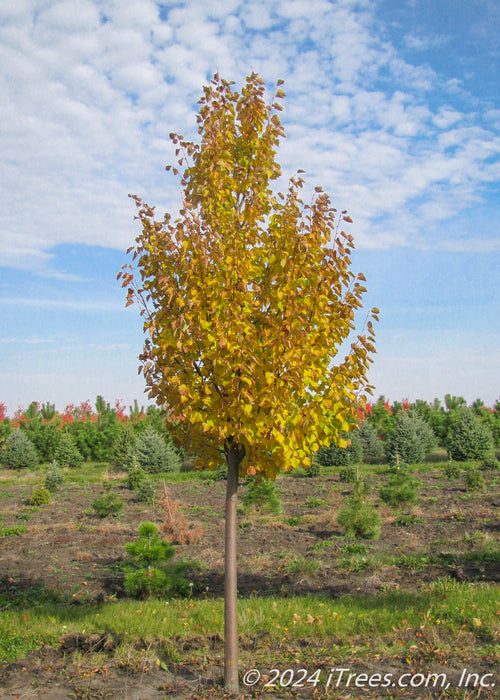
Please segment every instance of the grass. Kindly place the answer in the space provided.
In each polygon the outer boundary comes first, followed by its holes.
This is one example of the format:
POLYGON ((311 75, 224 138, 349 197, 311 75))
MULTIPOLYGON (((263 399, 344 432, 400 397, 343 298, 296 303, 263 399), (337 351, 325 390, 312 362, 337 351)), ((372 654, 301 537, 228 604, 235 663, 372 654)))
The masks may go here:
MULTIPOLYGON (((419 595, 396 591, 370 596, 337 600, 308 596, 292 598, 250 598, 239 601, 239 632, 242 639, 265 636, 266 640, 253 654, 262 654, 261 663, 265 661, 269 643, 273 646, 283 641, 287 644, 313 635, 318 643, 328 643, 332 637, 342 640, 341 647, 330 647, 334 656, 341 654, 343 648, 360 657, 397 648, 398 654, 402 653, 402 639, 407 649, 416 641, 414 635, 402 633, 430 630, 446 644, 453 646, 455 639, 477 637, 484 640, 486 629, 493 640, 490 651, 500 661, 500 607, 496 588, 474 584, 461 584, 451 579, 444 579, 425 587, 419 595)), ((46 591, 33 592, 12 608, 4 609, 0 621, 0 661, 13 661, 44 644, 56 644, 63 634, 111 634, 123 647, 132 646, 137 639, 158 645, 174 645, 178 659, 196 654, 206 655, 206 648, 184 650, 183 640, 201 636, 221 638, 223 633, 223 604, 222 600, 124 601, 74 606, 52 599, 46 591)))

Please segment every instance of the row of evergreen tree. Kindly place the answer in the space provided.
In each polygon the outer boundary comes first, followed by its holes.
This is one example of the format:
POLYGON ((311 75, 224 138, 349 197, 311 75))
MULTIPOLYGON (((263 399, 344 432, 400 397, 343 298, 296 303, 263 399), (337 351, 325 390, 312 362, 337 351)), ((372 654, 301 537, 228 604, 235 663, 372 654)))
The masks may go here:
MULTIPOLYGON (((186 455, 174 448, 168 429, 170 420, 167 412, 154 406, 141 409, 135 401, 127 417, 118 402, 113 408, 99 396, 93 410, 89 403, 60 415, 51 404, 30 404, 27 410, 10 419, 6 415, 0 416, 0 461, 7 466, 25 462, 25 466, 54 460, 61 466, 76 466, 84 461, 108 462, 127 468, 137 465, 150 472, 178 469, 186 455), (27 457, 19 458, 18 451, 27 457)), ((439 401, 396 402, 390 405, 383 395, 360 415, 359 428, 347 434, 352 443, 346 450, 333 445, 320 448, 315 460, 317 464, 342 466, 362 461, 412 464, 422 462, 437 447, 444 448, 452 460, 479 460, 493 454, 495 447, 500 447, 500 403, 489 409, 479 400, 468 406, 463 398, 447 395, 443 406, 439 401)))

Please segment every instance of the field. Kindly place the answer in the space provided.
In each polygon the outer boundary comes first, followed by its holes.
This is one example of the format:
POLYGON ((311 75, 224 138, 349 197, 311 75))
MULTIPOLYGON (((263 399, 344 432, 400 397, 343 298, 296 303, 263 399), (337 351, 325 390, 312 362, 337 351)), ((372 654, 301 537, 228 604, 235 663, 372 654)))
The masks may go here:
MULTIPOLYGON (((240 677, 248 670, 258 668, 262 677, 253 687, 240 686, 245 697, 386 698, 500 698, 500 526, 498 516, 500 481, 498 471, 484 472, 485 484, 479 491, 467 489, 462 478, 446 479, 441 462, 431 462, 410 468, 419 483, 417 500, 410 505, 388 506, 378 498, 378 489, 389 479, 386 466, 362 465, 361 472, 374 485, 368 497, 382 518, 381 536, 375 540, 348 539, 337 522, 337 513, 354 487, 341 481, 333 468, 317 478, 281 477, 275 484, 282 506, 279 515, 248 510, 239 515, 239 583, 240 677)), ((190 523, 204 530, 197 544, 176 545, 176 559, 192 562, 187 574, 192 589, 188 600, 134 600, 126 597, 123 586, 124 545, 135 538, 140 521, 162 522, 166 514, 158 506, 139 503, 125 484, 125 475, 93 463, 68 473, 48 504, 33 508, 27 500, 45 472, 0 471, 0 685, 2 698, 122 698, 128 700, 171 698, 222 698, 223 628, 223 512, 225 483, 190 473, 164 476, 156 484, 178 502, 190 523), (124 499, 124 510, 116 517, 98 518, 90 507, 105 482, 124 499)))

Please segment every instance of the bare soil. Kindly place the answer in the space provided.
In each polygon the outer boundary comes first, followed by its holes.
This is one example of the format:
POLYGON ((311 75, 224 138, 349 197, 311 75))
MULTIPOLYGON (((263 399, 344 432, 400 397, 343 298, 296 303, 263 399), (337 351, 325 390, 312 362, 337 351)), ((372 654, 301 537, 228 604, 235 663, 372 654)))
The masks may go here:
MULTIPOLYGON (((353 486, 340 483, 336 475, 313 478, 281 478, 275 483, 283 507, 279 516, 255 512, 240 513, 238 549, 239 567, 239 596, 319 595, 335 598, 399 589, 418 592, 424 584, 447 575, 462 581, 500 582, 500 564, 480 556, 486 542, 498 548, 500 491, 496 475, 486 475, 487 487, 479 492, 467 492, 460 481, 446 481, 440 469, 414 474, 421 482, 417 504, 393 509, 372 497, 383 521, 380 539, 367 544, 365 557, 350 554, 335 517, 353 486), (401 513, 409 517, 404 524, 398 524, 401 513)), ((100 602, 125 595, 120 565, 124 558, 124 544, 137 536, 137 526, 146 519, 161 522, 165 515, 160 509, 136 502, 134 493, 125 487, 123 475, 111 474, 112 487, 124 500, 124 509, 120 517, 100 519, 91 512, 91 504, 101 490, 101 484, 78 485, 67 480, 47 505, 33 511, 26 503, 32 488, 25 484, 0 486, 0 514, 2 526, 25 524, 25 534, 0 538, 0 595, 2 600, 17 599, 22 592, 38 587, 70 597, 73 603, 100 602)), ((78 637, 61 638, 59 647, 41 649, 19 662, 0 665, 1 698, 124 698, 134 700, 169 698, 223 698, 220 664, 209 668, 160 669, 145 656, 140 668, 123 668, 112 664, 92 668, 92 652, 112 653, 117 641, 108 636, 78 637), (88 669, 81 663, 88 654, 88 669), (72 660, 78 650, 78 664, 72 660)), ((176 557, 201 563, 191 576, 194 597, 221 597, 223 590, 224 496, 225 482, 193 481, 166 485, 171 497, 180 502, 189 523, 204 530, 198 543, 176 546, 176 557)), ((372 672, 397 665, 394 659, 374 659, 372 672)), ((349 692, 327 697, 403 697, 349 692)), ((478 650, 474 667, 491 671, 478 650)), ((222 639, 213 639, 217 658, 222 658, 222 639)), ((290 697, 275 691, 267 695, 260 690, 259 697, 290 697)), ((480 698, 497 697, 492 689, 481 692, 480 698)), ((314 638, 303 641, 314 655, 314 638)), ((374 482, 378 487, 387 476, 376 474, 374 482)), ((295 697, 313 697, 312 691, 302 691, 295 697)), ((404 697, 431 697, 409 691, 404 697)), ((243 644, 259 644, 259 640, 248 639, 243 644)), ((461 698, 476 697, 462 693, 461 698)))

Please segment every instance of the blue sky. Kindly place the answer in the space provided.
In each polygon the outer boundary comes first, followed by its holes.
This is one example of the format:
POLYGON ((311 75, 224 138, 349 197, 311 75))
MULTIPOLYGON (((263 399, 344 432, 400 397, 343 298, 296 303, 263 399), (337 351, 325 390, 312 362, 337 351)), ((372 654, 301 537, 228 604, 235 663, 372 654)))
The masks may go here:
POLYGON ((367 276, 366 307, 377 305, 381 311, 371 383, 391 400, 442 397, 448 392, 492 404, 500 395, 500 353, 498 276, 500 240, 500 4, 495 0, 195 0, 159 3, 148 0, 4 0, 0 7, 0 145, 3 157, 0 173, 0 398, 11 412, 33 400, 54 402, 58 408, 103 394, 108 401, 145 402, 143 380, 136 374, 143 337, 138 312, 124 308, 124 297, 115 277, 138 230, 128 193, 137 193, 160 210, 174 211, 179 204, 177 184, 163 169, 173 158, 168 134, 173 130, 195 138, 196 104, 203 86, 216 71, 239 84, 252 69, 260 73, 271 90, 277 79, 284 79, 287 96, 282 117, 287 135, 277 156, 286 178, 302 167, 310 190, 321 184, 339 209, 347 209, 355 222, 349 229, 355 238, 354 267, 367 276))

